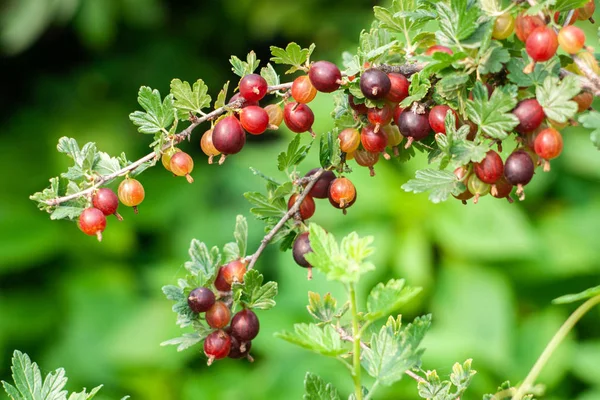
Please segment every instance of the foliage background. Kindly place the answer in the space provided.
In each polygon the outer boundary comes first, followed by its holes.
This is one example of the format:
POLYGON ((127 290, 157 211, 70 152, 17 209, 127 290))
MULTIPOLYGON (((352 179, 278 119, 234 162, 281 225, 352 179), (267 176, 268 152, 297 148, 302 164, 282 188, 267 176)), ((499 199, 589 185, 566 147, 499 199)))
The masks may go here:
MULTIPOLYGON (((160 287, 180 277, 191 237, 219 246, 230 240, 236 213, 250 216, 243 192, 261 187, 262 181, 250 173, 248 165, 275 175, 275 157, 292 135, 287 130, 254 138, 239 156, 233 157, 222 167, 208 166, 198 146, 200 131, 183 148, 194 155, 196 166, 193 186, 157 167, 141 176, 148 195, 138 216, 123 208, 123 224, 111 219, 102 244, 81 234, 73 223, 51 221, 26 198, 66 168, 68 160, 54 150, 58 138, 67 134, 80 142, 95 141, 100 149, 116 155, 124 150, 131 160, 147 153, 147 138, 137 133, 127 116, 136 108, 137 87, 147 85, 166 93, 171 78, 206 80, 213 98, 224 81, 234 78, 228 62, 231 53, 243 57, 251 48, 266 62, 269 45, 285 46, 291 40, 305 46, 317 43, 315 57, 340 62, 342 50, 355 50, 360 29, 370 26, 373 3, 361 0, 338 3, 317 1, 233 0, 195 2, 154 0, 13 0, 0 7, 0 88, 2 191, 0 195, 0 379, 9 379, 10 355, 15 348, 29 353, 45 373, 62 365, 70 377, 70 389, 106 384, 99 399, 119 398, 128 393, 136 399, 228 399, 301 398, 303 375, 309 369, 348 393, 352 384, 342 366, 272 338, 272 333, 309 319, 305 309, 307 291, 342 293, 318 274, 310 283, 288 254, 271 247, 260 260, 258 268, 281 285, 277 308, 260 314, 262 330, 253 347, 255 364, 227 360, 207 369, 200 349, 180 353, 157 344, 180 333, 160 287)), ((361 287, 363 296, 375 283, 393 277, 405 277, 411 285, 423 285, 425 290, 405 313, 406 321, 426 311, 434 313, 434 328, 426 340, 425 368, 449 374, 452 363, 472 357, 479 373, 466 399, 480 398, 505 379, 522 380, 543 347, 574 306, 551 306, 551 298, 600 284, 600 159, 582 128, 569 128, 564 132, 565 149, 548 174, 538 172, 523 203, 513 205, 488 197, 464 207, 457 200, 434 206, 422 195, 405 194, 400 188, 425 161, 423 157, 406 165, 380 162, 375 179, 360 167, 352 175, 361 197, 346 217, 321 201, 314 219, 339 237, 353 230, 375 236, 377 269, 361 287)), ((600 399, 600 310, 588 315, 547 366, 540 380, 549 385, 548 399, 600 399)), ((314 103, 317 133, 329 130, 330 97, 320 93, 314 103)), ((376 396, 381 399, 416 398, 415 384, 407 378, 376 396)), ((262 225, 250 218, 250 249, 256 248, 262 236, 262 225)), ((594 26, 587 26, 588 37, 595 37, 594 26)), ((309 159, 316 166, 316 153, 309 159)))

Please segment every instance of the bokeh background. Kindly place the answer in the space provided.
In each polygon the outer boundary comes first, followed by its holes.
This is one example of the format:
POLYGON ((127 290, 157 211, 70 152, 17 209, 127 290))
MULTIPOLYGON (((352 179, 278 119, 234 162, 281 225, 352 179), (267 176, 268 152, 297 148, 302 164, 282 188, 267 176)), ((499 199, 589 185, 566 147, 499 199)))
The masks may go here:
MULTIPOLYGON (((305 371, 311 371, 334 383, 346 396, 351 391, 351 381, 342 365, 273 338, 273 333, 310 319, 306 313, 307 291, 343 293, 320 275, 306 282, 305 271, 295 265, 290 255, 269 247, 257 267, 281 285, 277 308, 259 314, 262 330, 253 347, 255 364, 226 360, 207 369, 200 346, 178 354, 174 347, 158 347, 160 342, 181 335, 170 305, 159 289, 180 277, 192 237, 219 246, 231 240, 236 214, 246 214, 250 223, 250 249, 257 248, 264 227, 250 216, 243 192, 262 189, 262 181, 250 173, 249 165, 276 176, 276 156, 292 135, 285 130, 252 139, 242 153, 220 167, 207 165, 198 145, 200 132, 182 146, 195 157, 194 185, 173 177, 160 167, 142 174, 147 196, 138 216, 123 208, 124 223, 111 219, 102 244, 80 233, 74 223, 50 221, 27 197, 68 167, 69 160, 54 150, 59 137, 68 135, 83 143, 91 141, 112 155, 125 151, 132 160, 147 153, 149 138, 136 132, 127 115, 137 109, 136 92, 142 84, 167 92, 171 78, 206 81, 214 98, 225 80, 236 80, 227 61, 232 53, 242 58, 253 49, 264 63, 269 58, 268 45, 318 44, 313 58, 341 62, 341 52, 356 49, 359 32, 371 24, 373 1, 355 0, 345 2, 252 0, 169 1, 165 0, 10 0, 0 5, 0 105, 2 188, 0 195, 0 378, 8 381, 11 352, 17 348, 30 354, 47 372, 61 366, 67 369, 70 390, 105 384, 98 399, 114 399, 129 394, 135 399, 301 399, 305 371)), ((583 128, 569 128, 564 133, 565 149, 548 174, 538 172, 523 203, 514 204, 487 197, 477 205, 462 206, 457 200, 434 206, 422 195, 406 194, 399 188, 426 162, 423 156, 407 165, 379 162, 375 179, 358 167, 352 175, 361 197, 346 217, 321 201, 313 219, 340 237, 356 229, 361 235, 374 235, 377 251, 373 259, 378 267, 361 285, 361 299, 376 282, 399 276, 426 289, 404 312, 405 321, 432 311, 435 324, 425 343, 424 367, 448 375, 454 362, 472 358, 478 373, 466 399, 477 399, 506 379, 521 381, 546 343, 575 306, 550 306, 552 298, 600 284, 600 159, 583 128)), ((600 400, 600 312, 597 308, 584 318, 546 367, 540 381, 548 385, 548 399, 600 400)), ((380 390, 377 399, 416 399, 415 383, 406 378, 393 387, 380 390)), ((331 98, 320 93, 314 103, 317 133, 330 129, 331 98)), ((304 171, 317 166, 316 153, 304 165, 304 171)), ((595 37, 594 27, 588 24, 588 37, 595 37)))

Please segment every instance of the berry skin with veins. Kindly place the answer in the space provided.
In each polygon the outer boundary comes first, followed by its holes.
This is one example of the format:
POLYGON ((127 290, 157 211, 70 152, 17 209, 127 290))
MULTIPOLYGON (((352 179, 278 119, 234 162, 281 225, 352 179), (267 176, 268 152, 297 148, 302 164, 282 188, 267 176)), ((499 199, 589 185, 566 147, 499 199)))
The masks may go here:
POLYGON ((172 172, 170 168, 170 161, 172 156, 176 153, 181 151, 180 149, 175 147, 171 147, 164 152, 163 153, 161 157, 161 161, 164 167, 167 171, 172 172))
POLYGON ((489 150, 486 154, 485 158, 481 162, 473 164, 475 175, 483 182, 489 184, 494 184, 502 177, 504 172, 504 168, 502 160, 498 153, 493 150, 489 150))
POLYGON ((492 37, 498 40, 502 40, 507 38, 513 33, 515 25, 515 20, 513 16, 509 13, 504 13, 496 18, 493 29, 492 37))
POLYGON ((562 28, 559 32, 558 37, 558 42, 561 48, 566 52, 570 54, 575 54, 581 50, 584 47, 586 38, 585 33, 579 28, 575 26, 567 26, 562 28))
POLYGON ((119 200, 116 194, 111 189, 107 188, 99 188, 94 194, 92 198, 92 202, 94 207, 100 210, 105 216, 114 215, 117 219, 121 221, 123 219, 117 211, 119 203, 119 200))
POLYGON ((142 203, 145 197, 145 192, 143 187, 141 183, 135 179, 131 178, 125 178, 120 184, 118 188, 118 196, 120 201, 126 206, 133 207, 135 213, 137 214, 138 212, 137 206, 142 203))
POLYGON ((240 122, 243 128, 249 133, 253 135, 259 135, 265 132, 269 125, 269 116, 267 112, 262 107, 258 106, 249 106, 240 110, 240 122))
POLYGON ((187 299, 188 304, 191 310, 195 313, 200 313, 208 311, 215 303, 216 299, 214 293, 209 289, 204 287, 200 287, 191 291, 187 299))
POLYGON ((208 163, 212 164, 214 156, 221 154, 214 146, 212 139, 213 129, 209 129, 202 135, 200 143, 201 150, 208 156, 209 156, 208 163))
POLYGON ((222 330, 216 330, 207 336, 203 346, 205 355, 208 357, 208 363, 209 367, 215 360, 221 359, 227 357, 230 351, 231 347, 231 338, 229 334, 222 330))
POLYGON ((357 150, 361 140, 360 133, 357 129, 353 128, 346 128, 338 134, 338 138, 340 142, 340 150, 347 153, 352 153, 357 150))
POLYGON ((386 135, 383 131, 377 131, 375 126, 371 125, 366 125, 361 131, 360 139, 364 149, 370 152, 377 153, 383 152, 387 146, 388 142, 386 135))
POLYGON ((243 77, 240 81, 239 88, 239 92, 242 97, 248 101, 253 102, 258 102, 265 96, 268 89, 268 85, 265 79, 261 76, 257 74, 248 74, 243 77))
POLYGON ((362 73, 360 80, 360 89, 364 96, 369 99, 374 100, 384 99, 389 93, 391 89, 391 81, 387 74, 380 70, 373 68, 369 68, 362 73))
POLYGON ((545 27, 539 27, 533 30, 528 37, 525 43, 525 47, 528 54, 535 62, 543 62, 547 61, 554 56, 558 47, 558 42, 557 35, 551 27, 543 26, 545 27))
POLYGON ((97 237, 98 241, 102 241, 102 233, 106 227, 106 217, 103 212, 96 208, 91 207, 86 209, 81 213, 78 221, 78 225, 81 231, 88 235, 97 237))
POLYGON ((508 182, 504 176, 498 180, 495 184, 496 191, 491 191, 491 195, 496 198, 505 198, 510 202, 508 203, 513 203, 513 200, 510 195, 513 189, 513 185, 508 182))
POLYGON ((212 139, 213 144, 216 150, 225 155, 235 154, 242 150, 246 142, 246 137, 245 132, 239 120, 234 115, 229 115, 218 121, 213 130, 212 139))
POLYGON ((330 200, 339 205, 339 207, 343 209, 351 205, 354 200, 356 196, 356 190, 354 186, 350 180, 344 177, 341 177, 334 180, 331 184, 329 190, 329 196, 330 200))
POLYGON ((354 158, 358 165, 365 167, 368 167, 370 172, 370 176, 375 176, 374 165, 379 161, 380 153, 375 153, 362 149, 358 149, 354 154, 354 158))
POLYGON ((387 103, 383 107, 379 108, 375 107, 368 110, 367 117, 369 121, 375 126, 375 131, 378 132, 381 126, 385 125, 391 122, 393 117, 393 109, 387 103))
POLYGON ((549 160, 556 158, 561 154, 563 147, 563 140, 561 134, 556 129, 550 128, 546 128, 537 134, 534 141, 534 150, 537 155, 544 160, 544 166, 543 170, 547 172, 550 170, 550 165, 549 160))
MULTIPOLYGON (((300 216, 302 220, 306 220, 310 218, 314 215, 316 207, 315 203, 313 199, 309 194, 303 200, 300 205, 299 210, 300 216)), ((288 211, 292 208, 296 202, 298 196, 297 192, 290 197, 288 204, 288 211)))
POLYGON ((513 113, 519 120, 519 125, 515 126, 515 131, 521 134, 525 134, 536 130, 541 124, 544 121, 545 115, 543 108, 536 99, 527 99, 518 103, 516 107, 513 111, 513 113))
MULTIPOLYGON (((310 196, 314 198, 324 199, 328 197, 329 193, 329 187, 332 181, 336 179, 335 175, 332 171, 328 171, 328 170, 323 172, 314 185, 309 193, 310 196)), ((320 168, 316 168, 309 171, 305 176, 306 178, 310 177, 316 173, 320 168)))
POLYGON ((311 64, 308 75, 313 86, 320 92, 329 93, 333 92, 339 89, 341 82, 341 72, 336 65, 328 61, 318 61, 311 64))
POLYGON ((312 126, 314 122, 314 114, 311 109, 307 105, 299 103, 287 103, 284 108, 284 121, 287 127, 293 132, 297 133, 310 132, 313 137, 316 137, 312 130, 312 126))
POLYGON ((248 309, 244 309, 235 314, 231 322, 231 335, 243 342, 251 341, 258 335, 260 327, 259 321, 255 313, 248 309))
POLYGON ((229 322, 231 318, 231 314, 230 310, 224 302, 220 301, 217 301, 207 310, 205 315, 206 321, 211 328, 220 329, 225 327, 229 322))
POLYGON ((296 102, 305 104, 311 102, 315 97, 317 93, 317 89, 313 85, 308 75, 303 75, 295 79, 292 84, 291 91, 292 96, 296 102))
POLYGON ((458 116, 455 111, 446 105, 436 105, 431 109, 429 113, 428 120, 432 130, 437 133, 446 134, 445 119, 448 112, 452 112, 455 117, 455 128, 458 128, 458 116))
POLYGON ((542 27, 546 25, 544 21, 540 17, 536 15, 527 15, 523 13, 517 16, 515 23, 515 31, 516 35, 521 42, 525 42, 533 30, 539 27, 542 27))
POLYGON ((482 181, 478 178, 476 174, 472 174, 469 178, 467 184, 467 188, 474 196, 473 204, 477 204, 480 197, 484 196, 490 193, 491 187, 489 184, 482 181))
POLYGON ((389 73, 388 77, 390 80, 391 85, 390 90, 386 98, 389 101, 393 103, 399 103, 403 101, 409 94, 409 89, 410 83, 407 78, 403 75, 398 73, 389 73))
POLYGON ((186 152, 181 151, 176 153, 171 157, 170 164, 170 168, 174 175, 179 176, 185 176, 189 183, 193 183, 193 179, 190 175, 193 169, 194 165, 193 159, 186 152))
POLYGON ((280 126, 283 121, 284 116, 282 107, 276 104, 269 104, 264 108, 267 113, 269 117, 269 129, 276 129, 280 126))

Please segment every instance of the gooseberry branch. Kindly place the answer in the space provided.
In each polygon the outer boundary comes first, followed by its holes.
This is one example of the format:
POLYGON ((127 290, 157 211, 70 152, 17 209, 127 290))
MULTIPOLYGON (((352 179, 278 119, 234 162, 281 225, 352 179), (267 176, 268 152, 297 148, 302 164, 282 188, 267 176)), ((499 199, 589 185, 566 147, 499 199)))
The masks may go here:
MULTIPOLYGON (((84 190, 64 196, 44 201, 44 203, 50 206, 57 206, 65 202, 78 198, 91 195, 97 187, 120 176, 124 176, 138 168, 143 164, 147 162, 156 161, 159 155, 170 148, 175 144, 177 144, 190 137, 194 129, 202 123, 216 118, 232 109, 239 109, 243 104, 243 100, 236 100, 198 118, 192 118, 192 124, 182 131, 172 136, 171 140, 161 149, 160 154, 152 152, 113 173, 95 178, 91 186, 84 190)), ((267 93, 272 93, 290 89, 292 85, 292 82, 282 84, 268 87, 267 93)))

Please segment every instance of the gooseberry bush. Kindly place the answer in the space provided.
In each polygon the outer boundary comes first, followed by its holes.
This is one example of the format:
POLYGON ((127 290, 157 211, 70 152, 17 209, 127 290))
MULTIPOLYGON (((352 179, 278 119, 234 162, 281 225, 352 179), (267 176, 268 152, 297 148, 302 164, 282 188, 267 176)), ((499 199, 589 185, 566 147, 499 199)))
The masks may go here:
MULTIPOLYGON (((237 217, 232 241, 219 248, 194 239, 190 246, 185 278, 162 288, 167 299, 173 301, 178 325, 186 330, 181 336, 161 343, 203 352, 209 365, 227 357, 252 361, 252 341, 260 332, 260 315, 276 305, 277 282, 266 282, 258 268, 260 255, 269 244, 278 243, 282 251, 292 250, 290 258, 312 277, 313 269, 345 288, 346 299, 335 299, 329 294, 308 293, 308 311, 315 322, 298 324, 276 335, 286 341, 338 361, 349 373, 355 388, 349 399, 373 399, 379 386, 388 386, 406 376, 416 381, 416 391, 421 398, 441 400, 460 399, 476 373, 470 360, 455 364, 447 378, 421 365, 422 341, 433 321, 429 314, 405 323, 399 314, 404 306, 421 291, 398 278, 376 285, 363 303, 355 290, 364 275, 376 268, 368 259, 373 252, 373 238, 351 233, 340 240, 310 220, 320 200, 347 215, 363 189, 352 184, 352 169, 366 167, 376 180, 375 166, 382 157, 387 162, 404 163, 423 152, 430 164, 401 187, 408 192, 428 192, 433 204, 451 199, 476 204, 487 194, 499 199, 525 200, 526 187, 537 173, 550 173, 550 162, 563 152, 562 128, 579 123, 591 131, 591 143, 600 149, 600 114, 590 108, 600 89, 600 68, 583 32, 577 25, 593 22, 594 0, 558 0, 501 2, 496 0, 448 0, 444 1, 394 0, 390 7, 374 7, 374 24, 361 33, 356 53, 344 52, 342 67, 326 60, 314 60, 315 45, 304 48, 294 42, 283 48, 271 46, 271 63, 261 63, 252 51, 243 60, 233 55, 230 60, 236 80, 224 84, 214 103, 202 78, 192 83, 173 79, 166 97, 146 86, 139 89, 138 101, 142 109, 129 115, 140 133, 150 135, 152 152, 132 163, 126 155, 112 156, 97 149, 93 142, 80 146, 74 138, 60 138, 57 150, 73 159, 73 165, 32 198, 53 219, 75 220, 83 233, 99 238, 113 220, 121 220, 118 202, 143 214, 144 188, 139 174, 161 162, 166 170, 192 184, 195 157, 180 150, 176 145, 191 138, 197 127, 203 130, 198 142, 210 165, 234 161, 250 135, 274 134, 283 126, 297 134, 276 160, 280 176, 272 178, 253 168, 253 173, 264 179, 265 189, 246 193, 252 215, 265 223, 266 236, 252 254, 247 249, 248 226, 245 216, 237 217), (314 132, 315 116, 310 104, 318 92, 329 93, 334 102, 329 132, 314 132), (301 166, 310 151, 318 151, 320 165, 301 166), (295 75, 284 82, 275 67, 285 66, 284 76, 295 75), (363 386, 365 373, 375 380, 370 387, 363 386), (109 187, 118 183, 117 194, 109 187)), ((508 381, 483 399, 530 399, 541 394, 535 380, 551 354, 581 316, 600 301, 600 288, 561 298, 557 302, 587 300, 560 329, 523 382, 513 387, 508 381)), ((305 380, 305 399, 340 399, 347 396, 309 371, 305 380)), ((11 398, 26 398, 9 389, 11 398)))

